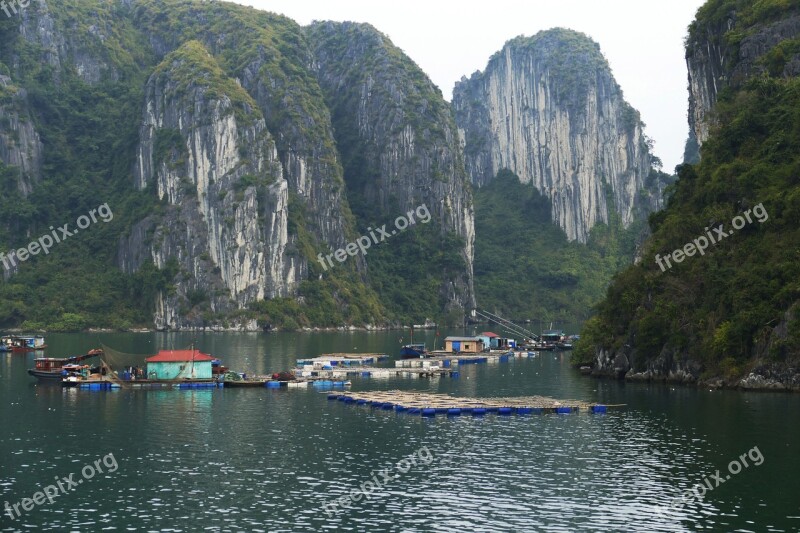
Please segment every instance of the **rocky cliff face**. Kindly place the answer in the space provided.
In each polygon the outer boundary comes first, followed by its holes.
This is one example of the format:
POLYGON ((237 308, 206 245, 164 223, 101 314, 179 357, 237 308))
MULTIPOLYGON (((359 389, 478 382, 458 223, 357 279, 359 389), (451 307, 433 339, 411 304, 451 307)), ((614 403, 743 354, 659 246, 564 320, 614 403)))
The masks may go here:
POLYGON ((623 225, 627 226, 637 217, 637 208, 644 205, 660 206, 660 192, 648 198, 640 197, 640 191, 647 189, 652 160, 638 113, 626 103, 597 44, 584 35, 567 30, 550 30, 529 38, 515 38, 491 58, 484 72, 478 72, 456 84, 453 99, 456 121, 464 143, 466 168, 474 184, 480 186, 492 179, 500 169, 507 168, 519 176, 522 182, 532 184, 552 201, 552 220, 564 229, 570 239, 585 242, 592 227, 597 223, 609 221, 609 209, 619 213, 623 225))
POLYGON ((474 233, 474 215, 471 195, 462 160, 457 133, 451 113, 440 92, 420 69, 382 34, 367 24, 321 22, 308 27, 309 39, 314 52, 316 72, 332 114, 337 139, 345 166, 345 178, 354 210, 362 217, 379 220, 405 213, 425 203, 443 233, 455 234, 464 241, 460 251, 465 267, 458 271, 448 273, 443 280, 442 291, 449 307, 468 309, 474 308, 472 272, 474 233))
POLYGON ((794 77, 800 74, 800 52, 795 45, 788 43, 800 36, 800 13, 787 14, 777 19, 754 19, 751 12, 738 13, 732 4, 727 8, 718 1, 709 3, 705 10, 712 6, 719 8, 720 14, 714 18, 707 16, 701 11, 696 21, 691 25, 686 49, 689 95, 689 125, 699 145, 706 141, 714 122, 711 111, 724 87, 739 87, 747 80, 763 74, 785 77, 794 77))
POLYGON ((23 195, 27 195, 32 191, 34 186, 41 178, 42 154, 42 145, 39 135, 34 126, 27 101, 27 94, 25 90, 14 85, 8 76, 0 75, 0 159, 5 165, 16 167, 18 171, 17 188, 23 195))
POLYGON ((120 265, 126 272, 133 273, 148 259, 163 269, 171 259, 176 259, 181 271, 173 294, 160 296, 154 322, 158 328, 175 328, 188 325, 202 325, 202 317, 193 311, 205 309, 217 313, 245 307, 253 301, 288 295, 304 274, 304 263, 288 252, 288 184, 284 178, 274 141, 255 102, 235 81, 226 77, 214 59, 198 41, 190 41, 165 59, 147 83, 139 145, 134 176, 137 188, 144 189, 153 184, 158 196, 166 205, 163 214, 150 216, 137 224, 120 246, 120 265))

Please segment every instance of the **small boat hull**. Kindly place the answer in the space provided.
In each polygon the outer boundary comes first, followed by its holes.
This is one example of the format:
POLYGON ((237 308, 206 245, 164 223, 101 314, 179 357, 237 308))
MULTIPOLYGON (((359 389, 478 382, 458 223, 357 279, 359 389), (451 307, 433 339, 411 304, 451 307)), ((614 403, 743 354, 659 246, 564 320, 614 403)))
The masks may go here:
POLYGON ((30 376, 36 377, 38 380, 43 381, 57 383, 62 381, 63 375, 61 370, 53 371, 30 369, 29 368, 28 372, 30 376))

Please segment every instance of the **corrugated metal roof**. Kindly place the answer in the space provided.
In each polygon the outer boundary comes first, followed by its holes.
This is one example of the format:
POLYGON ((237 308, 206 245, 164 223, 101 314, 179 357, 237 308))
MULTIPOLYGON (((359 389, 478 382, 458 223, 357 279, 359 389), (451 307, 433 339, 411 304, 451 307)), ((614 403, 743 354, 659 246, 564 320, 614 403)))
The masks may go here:
POLYGON ((472 341, 476 342, 481 341, 483 340, 478 337, 447 337, 446 336, 445 341, 455 341, 457 342, 462 341, 460 342, 467 341, 472 341))
POLYGON ((211 356, 203 353, 198 350, 161 350, 157 355, 147 358, 145 362, 195 362, 212 361, 215 359, 211 356))

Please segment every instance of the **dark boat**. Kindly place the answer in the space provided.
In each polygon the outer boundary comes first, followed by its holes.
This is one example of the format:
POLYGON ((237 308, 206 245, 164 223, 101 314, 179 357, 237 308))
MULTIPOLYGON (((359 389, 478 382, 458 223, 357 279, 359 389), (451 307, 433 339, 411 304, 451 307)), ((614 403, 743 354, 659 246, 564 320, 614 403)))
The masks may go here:
POLYGON ((409 344, 401 347, 400 355, 402 359, 412 359, 423 358, 427 356, 428 352, 425 344, 409 344))
POLYGON ((50 381, 59 382, 63 379, 65 365, 69 365, 76 364, 86 359, 97 356, 102 355, 103 351, 99 349, 94 349, 85 354, 66 358, 39 358, 35 359, 35 367, 27 371, 30 375, 42 381, 50 381))

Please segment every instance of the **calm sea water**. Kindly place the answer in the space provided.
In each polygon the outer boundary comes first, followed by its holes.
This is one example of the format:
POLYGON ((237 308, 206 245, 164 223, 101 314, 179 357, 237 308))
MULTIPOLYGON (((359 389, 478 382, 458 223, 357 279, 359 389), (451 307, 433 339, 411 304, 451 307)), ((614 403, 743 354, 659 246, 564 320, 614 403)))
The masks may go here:
MULTIPOLYGON (((353 379, 352 390, 401 389, 485 397, 535 394, 627 405, 603 415, 589 414, 430 419, 332 402, 315 390, 258 389, 82 391, 38 384, 26 374, 34 355, 0 354, 0 502, 18 503, 60 479, 82 480, 72 491, 23 512, 20 518, 0 517, 0 531, 54 530, 59 531, 141 530, 155 531, 605 531, 800 531, 800 395, 719 391, 595 380, 578 375, 568 364, 568 355, 550 354, 504 363, 463 367, 460 379, 353 379), (660 514, 656 511, 707 477, 712 487, 701 499, 660 514), (385 486, 339 511, 325 506, 376 478, 385 486), (731 476, 727 465, 756 447, 752 457, 764 459, 731 476), (99 460, 104 472, 83 481, 81 470, 99 460), (723 483, 711 479, 718 469, 723 483), (402 461, 416 455, 417 465, 402 461)), ((334 351, 383 351, 396 354, 402 332, 297 334, 143 334, 49 335, 47 356, 60 357, 84 351, 101 343, 135 354, 194 345, 221 358, 233 369, 262 374, 291 368, 298 357, 334 351)))

